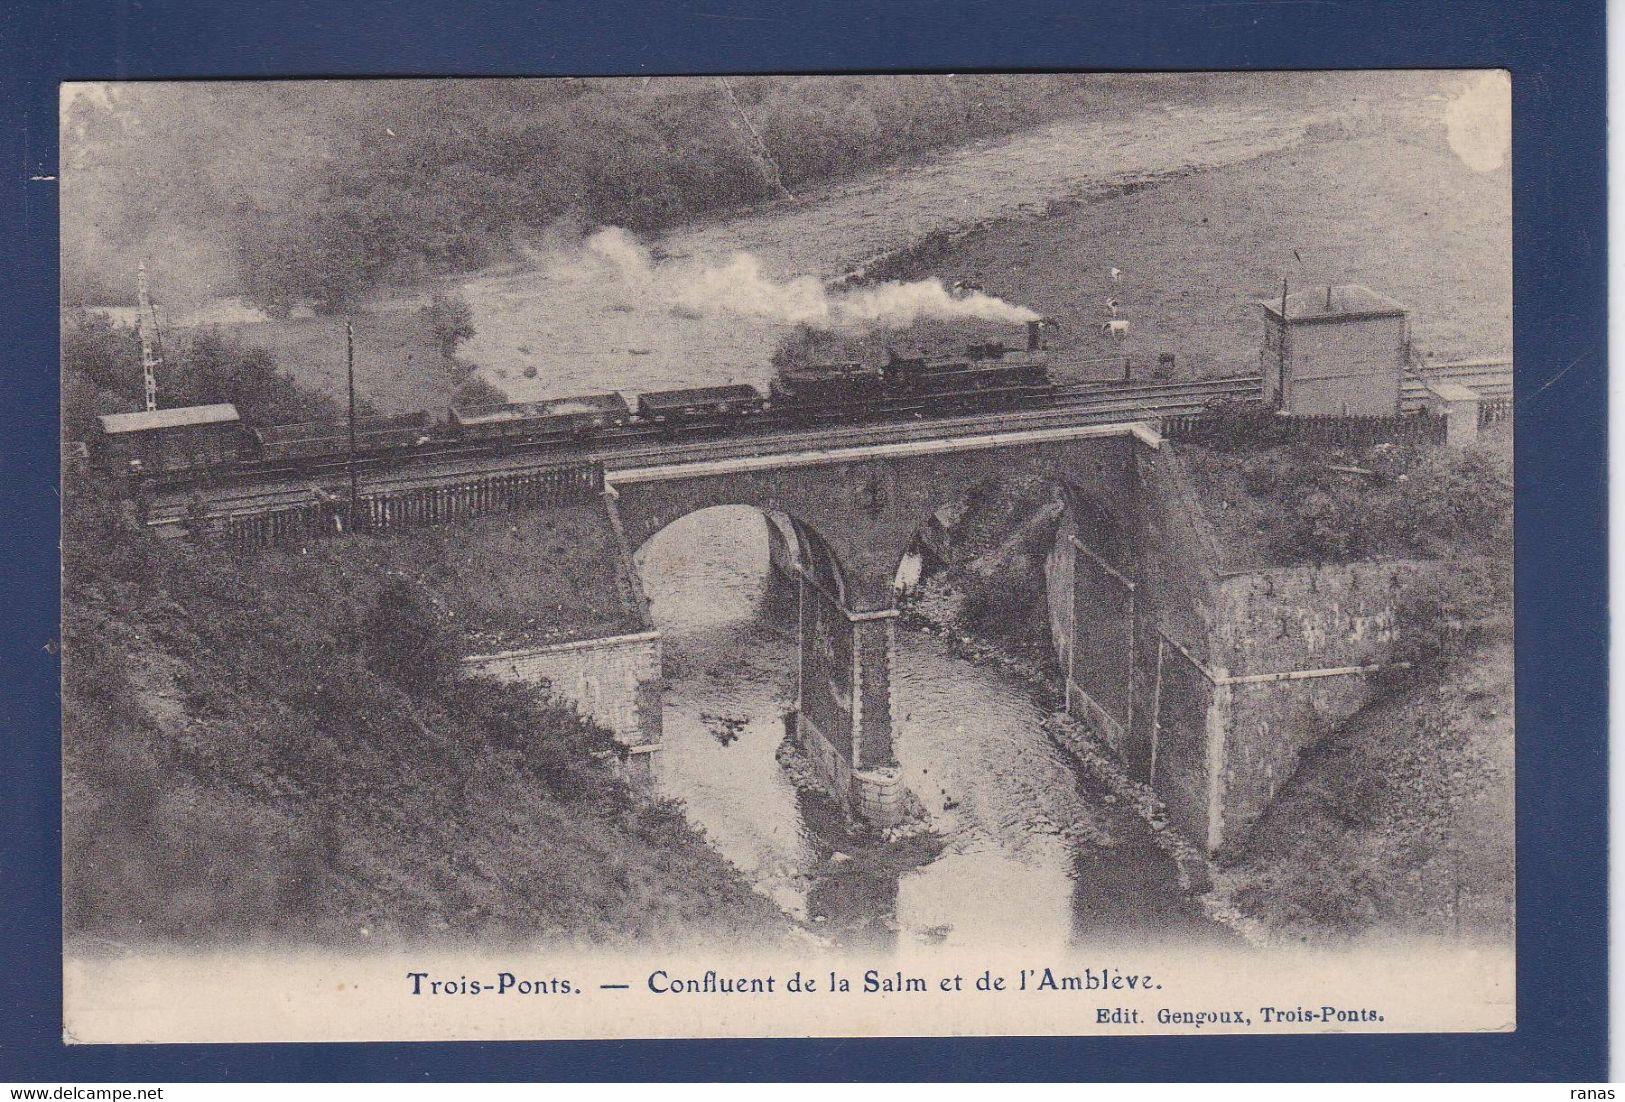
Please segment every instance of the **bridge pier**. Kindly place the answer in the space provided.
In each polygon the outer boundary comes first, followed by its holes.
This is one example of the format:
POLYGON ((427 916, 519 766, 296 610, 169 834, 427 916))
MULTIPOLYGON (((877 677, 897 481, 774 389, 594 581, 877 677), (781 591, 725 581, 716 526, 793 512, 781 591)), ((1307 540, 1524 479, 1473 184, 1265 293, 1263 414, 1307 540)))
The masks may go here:
POLYGON ((800 578, 798 623, 799 645, 798 693, 795 721, 796 737, 837 799, 871 825, 883 828, 896 825, 902 819, 904 790, 893 746, 892 671, 895 659, 895 609, 854 611, 803 572, 800 578))
POLYGON ((764 512, 763 517, 768 536, 769 564, 763 596, 763 613, 770 623, 786 623, 795 620, 799 598, 800 572, 800 544, 792 519, 780 513, 764 512))
POLYGON ((750 505, 769 516, 769 556, 776 574, 794 566, 799 652, 794 730, 799 742, 842 803, 875 825, 892 825, 903 817, 905 797, 894 746, 892 675, 895 647, 895 588, 899 567, 927 518, 980 482, 1025 472, 1082 490, 1109 517, 1137 516, 1136 456, 1143 449, 1160 447, 1160 437, 1143 424, 1027 424, 1013 429, 991 419, 932 428, 939 436, 886 440, 836 440, 795 451, 676 461, 607 472, 632 547, 686 514, 716 506, 750 505))

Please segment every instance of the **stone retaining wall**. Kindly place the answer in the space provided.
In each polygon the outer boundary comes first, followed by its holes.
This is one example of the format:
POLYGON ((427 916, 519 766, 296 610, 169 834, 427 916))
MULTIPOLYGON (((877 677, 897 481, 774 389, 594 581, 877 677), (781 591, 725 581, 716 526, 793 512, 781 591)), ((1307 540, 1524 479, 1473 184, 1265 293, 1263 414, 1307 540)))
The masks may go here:
POLYGON ((576 705, 582 713, 606 727, 631 754, 627 769, 633 776, 649 776, 653 767, 652 755, 661 746, 662 652, 660 633, 651 631, 629 635, 521 649, 465 658, 463 664, 467 673, 544 687, 576 705))

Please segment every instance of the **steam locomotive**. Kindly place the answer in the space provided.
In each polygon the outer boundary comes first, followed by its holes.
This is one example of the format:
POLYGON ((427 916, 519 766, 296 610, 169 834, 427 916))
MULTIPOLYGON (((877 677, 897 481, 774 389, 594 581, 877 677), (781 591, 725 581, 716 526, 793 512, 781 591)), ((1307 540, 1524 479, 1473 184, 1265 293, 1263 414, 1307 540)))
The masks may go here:
MULTIPOLYGON (((437 422, 426 412, 357 418, 353 446, 356 455, 405 454, 433 445, 568 445, 634 427, 671 437, 740 430, 769 422, 794 426, 884 417, 897 418, 1008 408, 1043 400, 1053 389, 1042 336, 1048 321, 1029 322, 1026 349, 1011 349, 996 341, 968 345, 962 354, 941 358, 888 351, 884 365, 855 362, 821 363, 785 369, 771 382, 767 396, 745 383, 638 394, 635 406, 614 392, 528 402, 451 405, 443 422, 437 422)), ((266 465, 295 468, 349 455, 353 437, 347 420, 256 426, 243 422, 232 404, 220 404, 100 416, 90 451, 93 463, 108 474, 140 480, 164 481, 266 465)))

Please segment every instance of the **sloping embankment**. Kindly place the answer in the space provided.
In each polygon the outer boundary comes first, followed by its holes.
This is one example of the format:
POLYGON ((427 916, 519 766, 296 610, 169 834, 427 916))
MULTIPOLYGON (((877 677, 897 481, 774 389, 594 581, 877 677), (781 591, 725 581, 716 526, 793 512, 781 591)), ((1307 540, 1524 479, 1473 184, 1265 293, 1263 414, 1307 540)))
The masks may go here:
POLYGON ((637 938, 774 933, 786 922, 688 827, 679 808, 635 796, 594 755, 611 750, 609 736, 564 706, 538 701, 526 690, 451 676, 457 645, 436 580, 458 564, 426 555, 438 533, 390 540, 338 539, 308 554, 282 549, 250 554, 142 539, 88 488, 70 496, 65 520, 64 845, 66 927, 80 945, 286 941, 342 946, 478 936, 482 941, 613 941, 637 938), (388 559, 416 546, 425 569, 415 575, 388 559))

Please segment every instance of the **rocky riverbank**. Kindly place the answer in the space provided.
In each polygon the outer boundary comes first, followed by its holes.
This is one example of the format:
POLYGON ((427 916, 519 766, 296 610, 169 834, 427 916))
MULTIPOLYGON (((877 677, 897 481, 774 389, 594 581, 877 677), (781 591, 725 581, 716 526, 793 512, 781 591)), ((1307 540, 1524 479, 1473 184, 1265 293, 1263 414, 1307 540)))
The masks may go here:
POLYGON ((1263 924, 1241 912, 1229 894, 1215 891, 1220 872, 1198 847, 1170 824, 1165 805, 1147 785, 1131 778, 1122 763, 1094 733, 1064 712, 1064 687, 1061 673, 1052 660, 1046 662, 970 632, 957 619, 964 599, 941 574, 929 579, 900 602, 902 626, 944 639, 956 656, 1024 681, 1052 712, 1044 724, 1044 735, 1074 761, 1078 769, 1106 791, 1105 802, 1132 811, 1145 824, 1152 842, 1176 869, 1180 889, 1197 901, 1206 915, 1252 944, 1265 944, 1272 935, 1263 924))

